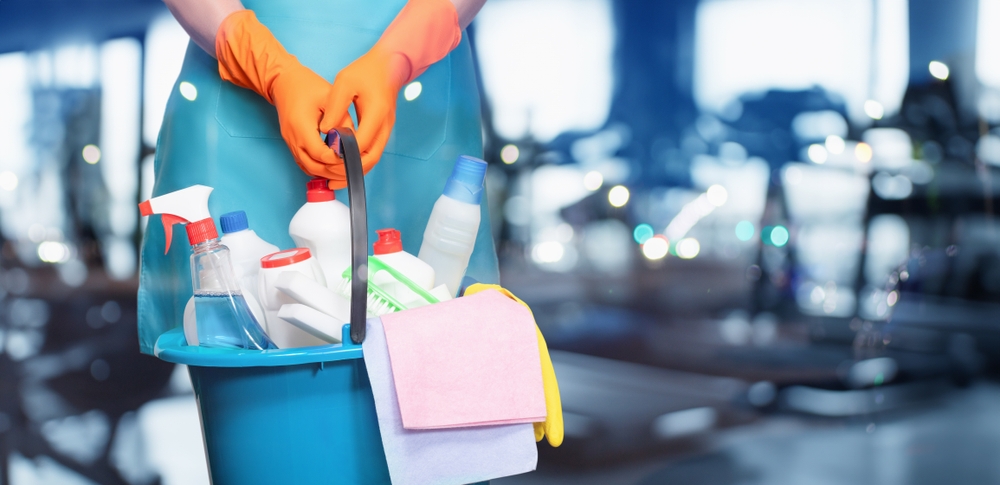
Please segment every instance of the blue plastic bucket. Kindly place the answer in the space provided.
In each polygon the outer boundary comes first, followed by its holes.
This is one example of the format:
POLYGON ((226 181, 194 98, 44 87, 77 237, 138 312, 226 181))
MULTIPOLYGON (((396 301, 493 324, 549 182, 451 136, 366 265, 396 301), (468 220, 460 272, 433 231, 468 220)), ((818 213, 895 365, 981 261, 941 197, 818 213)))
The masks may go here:
POLYGON ((214 485, 297 484, 389 484, 390 480, 381 441, 372 393, 360 346, 351 342, 348 325, 344 325, 344 344, 297 349, 254 351, 205 348, 187 345, 181 329, 170 330, 158 338, 154 353, 159 359, 188 366, 198 403, 211 478, 214 485))

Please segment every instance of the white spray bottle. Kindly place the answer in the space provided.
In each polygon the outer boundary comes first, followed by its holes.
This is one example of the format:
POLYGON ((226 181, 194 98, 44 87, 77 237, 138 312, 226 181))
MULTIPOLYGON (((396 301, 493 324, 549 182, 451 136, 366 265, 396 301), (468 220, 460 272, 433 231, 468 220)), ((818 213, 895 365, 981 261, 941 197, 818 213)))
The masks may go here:
POLYGON ((147 200, 139 205, 140 213, 144 216, 160 213, 165 232, 165 255, 169 250, 172 238, 172 229, 174 224, 185 224, 189 242, 192 247, 191 266, 197 328, 197 342, 200 346, 254 349, 260 350, 276 348, 253 316, 247 305, 233 270, 228 248, 220 243, 215 226, 208 209, 208 200, 213 188, 201 185, 196 185, 147 200))

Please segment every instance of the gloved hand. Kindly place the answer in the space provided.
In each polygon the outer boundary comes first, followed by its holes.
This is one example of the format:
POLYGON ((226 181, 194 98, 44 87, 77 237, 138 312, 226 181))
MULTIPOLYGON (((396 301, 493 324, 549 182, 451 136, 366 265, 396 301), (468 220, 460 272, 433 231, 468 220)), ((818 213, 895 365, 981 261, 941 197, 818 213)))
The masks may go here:
MULTIPOLYGON (((282 135, 300 168, 309 175, 329 178, 335 175, 330 168, 340 161, 331 149, 324 143, 319 134, 319 123, 324 114, 332 88, 330 83, 299 62, 296 57, 288 53, 268 29, 258 21, 252 10, 241 10, 228 15, 220 25, 215 38, 215 48, 221 78, 238 86, 253 90, 276 107, 282 135)), ((343 110, 339 116, 329 116, 329 125, 353 126, 348 114, 343 110)))
MULTIPOLYGON (((363 169, 366 174, 378 163, 388 140, 395 121, 396 102, 401 88, 424 72, 430 65, 442 59, 459 44, 462 35, 455 6, 448 0, 409 0, 373 47, 365 54, 341 70, 335 78, 328 110, 320 121, 320 131, 327 132, 342 124, 348 108, 353 102, 358 120, 357 139, 361 153, 363 169)), ((346 179, 343 164, 339 163, 332 171, 330 187, 336 189, 346 187, 346 179)))
MULTIPOLYGON (((563 417, 560 397, 557 380, 544 337, 536 325, 536 329, 541 362, 543 382, 547 414, 545 422, 534 423, 534 429, 536 441, 546 437, 549 444, 554 447, 560 446, 564 437, 563 417)), ((468 296, 483 291, 493 289, 498 291, 521 304, 530 311, 530 307, 510 292, 498 285, 476 283, 467 288, 464 295, 468 296)))

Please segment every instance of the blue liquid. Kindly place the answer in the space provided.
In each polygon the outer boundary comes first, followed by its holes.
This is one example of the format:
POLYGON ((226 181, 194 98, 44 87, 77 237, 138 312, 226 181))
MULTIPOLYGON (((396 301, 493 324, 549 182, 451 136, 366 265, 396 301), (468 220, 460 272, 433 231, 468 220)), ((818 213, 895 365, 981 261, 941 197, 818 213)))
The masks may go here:
POLYGON ((245 300, 241 294, 233 294, 224 291, 220 292, 195 292, 195 306, 199 345, 206 347, 235 348, 261 350, 278 348, 268 337, 251 313, 245 300))

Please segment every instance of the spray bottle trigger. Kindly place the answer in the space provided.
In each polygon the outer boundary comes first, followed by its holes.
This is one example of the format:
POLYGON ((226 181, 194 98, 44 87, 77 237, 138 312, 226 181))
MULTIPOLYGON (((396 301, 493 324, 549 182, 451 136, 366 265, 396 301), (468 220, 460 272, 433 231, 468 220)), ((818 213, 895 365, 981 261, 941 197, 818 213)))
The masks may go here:
POLYGON ((163 225, 165 233, 165 250, 164 254, 168 254, 172 239, 172 226, 179 223, 187 223, 190 221, 175 215, 165 213, 161 215, 161 221, 163 225))

